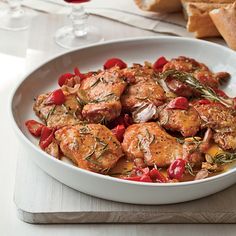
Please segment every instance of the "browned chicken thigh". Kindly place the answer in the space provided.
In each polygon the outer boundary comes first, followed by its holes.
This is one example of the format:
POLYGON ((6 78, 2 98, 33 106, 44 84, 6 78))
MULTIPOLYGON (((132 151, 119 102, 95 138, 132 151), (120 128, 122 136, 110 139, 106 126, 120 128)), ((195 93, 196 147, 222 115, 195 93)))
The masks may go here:
POLYGON ((182 144, 178 143, 177 139, 166 133, 157 123, 151 122, 150 123, 136 124, 132 125, 128 127, 125 133, 124 138, 122 145, 124 151, 128 159, 133 160, 138 159, 142 159, 147 166, 153 166, 154 164, 160 167, 165 167, 171 164, 171 162, 177 158, 181 158, 183 153, 182 148, 182 144))
POLYGON ((214 133, 213 137, 216 143, 225 150, 236 150, 236 114, 234 110, 230 109, 219 103, 215 103, 213 102, 209 104, 200 104, 196 103, 194 106, 195 110, 196 109, 200 116, 202 120, 202 128, 207 128, 205 127, 211 128, 214 132, 214 133))
POLYGON ((161 125, 166 129, 173 131, 177 131, 179 132, 185 137, 193 136, 199 131, 201 123, 201 120, 197 112, 193 107, 189 107, 187 110, 173 109, 167 109, 169 108, 165 106, 160 110, 159 115, 159 120, 161 125))
POLYGON ((59 144, 61 150, 63 154, 72 160, 75 165, 81 168, 95 172, 102 173, 107 173, 117 162, 123 155, 121 145, 119 142, 109 129, 102 125, 98 124, 90 124, 84 125, 69 126, 59 129, 55 134, 55 138, 59 144))
POLYGON ((47 126, 52 128, 54 127, 56 128, 68 125, 74 125, 79 123, 82 119, 81 111, 81 107, 77 100, 77 98, 76 94, 71 94, 65 91, 64 92, 63 92, 65 96, 65 101, 63 105, 58 105, 52 104, 48 105, 46 101, 50 94, 51 93, 43 94, 42 94, 37 97, 33 108, 36 114, 47 126))
POLYGON ((129 84, 128 85, 124 93, 121 97, 121 101, 123 109, 127 111, 133 111, 137 105, 137 104, 141 103, 145 103, 152 104, 156 106, 163 104, 166 98, 165 93, 163 89, 154 79, 156 75, 155 75, 153 70, 149 68, 144 66, 144 67, 137 65, 135 66, 127 69, 123 71, 124 75, 124 78, 127 78, 129 84))
POLYGON ((121 111, 120 97, 124 90, 126 86, 126 82, 122 78, 120 71, 118 67, 113 67, 112 69, 106 70, 85 79, 81 83, 80 89, 86 94, 87 104, 83 108, 82 115, 88 122, 93 123, 97 123, 105 121, 110 121, 119 116, 121 111))

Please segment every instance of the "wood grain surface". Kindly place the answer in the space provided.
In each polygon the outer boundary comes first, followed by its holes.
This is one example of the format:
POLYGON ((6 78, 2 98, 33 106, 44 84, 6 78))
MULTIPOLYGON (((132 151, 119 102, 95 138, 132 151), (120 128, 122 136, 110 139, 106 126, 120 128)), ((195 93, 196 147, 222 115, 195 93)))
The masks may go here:
POLYGON ((49 176, 39 168, 29 159, 34 157, 21 146, 19 154, 16 177, 15 190, 15 202, 18 209, 18 217, 24 221, 31 223, 236 223, 236 202, 234 201, 236 192, 236 185, 221 192, 202 199, 184 203, 170 205, 154 206, 150 206, 126 204, 109 201, 97 198, 81 193, 66 186, 49 176))

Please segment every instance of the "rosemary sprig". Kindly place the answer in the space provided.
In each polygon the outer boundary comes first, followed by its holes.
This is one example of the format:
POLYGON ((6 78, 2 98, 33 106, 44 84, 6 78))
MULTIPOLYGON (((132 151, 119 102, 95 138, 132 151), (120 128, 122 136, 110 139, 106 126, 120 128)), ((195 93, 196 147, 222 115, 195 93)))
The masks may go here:
POLYGON ((232 101, 228 99, 224 99, 224 98, 218 96, 212 88, 201 83, 190 73, 182 72, 175 70, 170 70, 166 71, 160 75, 163 80, 165 80, 168 76, 172 76, 171 77, 178 80, 196 90, 201 93, 202 97, 203 97, 210 100, 219 102, 225 106, 228 107, 232 107, 232 101))
POLYGON ((180 138, 176 138, 176 141, 181 144, 184 144, 185 142, 185 140, 180 138))
POLYGON ((81 134, 90 134, 90 129, 86 126, 85 126, 81 128, 80 127, 79 132, 81 134))
POLYGON ((236 160, 236 153, 224 152, 225 153, 220 153, 215 155, 212 159, 213 159, 213 164, 218 164, 223 165, 221 164, 231 163, 236 160))
POLYGON ((91 103, 96 103, 105 102, 109 101, 113 99, 117 100, 120 98, 118 97, 113 93, 110 93, 101 98, 95 99, 97 100, 92 100, 91 103))
POLYGON ((104 82, 104 79, 101 77, 99 77, 91 86, 90 84, 90 88, 91 88, 97 85, 98 83, 103 82, 104 82))
POLYGON ((99 122, 99 123, 103 125, 107 125, 108 123, 108 121, 106 117, 104 115, 99 122))
POLYGON ((84 159, 88 161, 88 160, 92 159, 91 158, 95 153, 95 148, 93 148, 93 149, 84 159))
POLYGON ((108 143, 106 143, 103 147, 101 151, 97 157, 97 160, 101 158, 106 151, 108 150, 108 143))
POLYGON ((53 107, 48 113, 46 117, 46 122, 49 118, 54 112, 56 108, 56 105, 53 106, 53 107))
POLYGON ((85 91, 81 89, 79 89, 77 93, 76 99, 80 106, 82 107, 84 106, 89 102, 88 99, 87 95, 85 91))
POLYGON ((104 141, 97 137, 95 137, 95 141, 102 146, 102 148, 100 152, 96 158, 97 160, 101 158, 103 155, 108 149, 108 143, 104 142, 104 141))
POLYGON ((87 103, 85 101, 78 97, 76 97, 76 99, 80 106, 81 107, 85 106, 87 103))
POLYGON ((190 163, 188 161, 185 165, 185 169, 187 170, 190 175, 195 176, 193 169, 190 163))

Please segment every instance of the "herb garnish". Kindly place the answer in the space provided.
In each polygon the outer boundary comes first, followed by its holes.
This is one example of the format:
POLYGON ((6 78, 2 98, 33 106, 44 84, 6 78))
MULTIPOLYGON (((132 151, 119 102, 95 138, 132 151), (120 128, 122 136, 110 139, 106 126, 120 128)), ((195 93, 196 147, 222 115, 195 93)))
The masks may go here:
POLYGON ((181 144, 184 144, 185 142, 185 140, 180 138, 176 138, 176 141, 181 144))
POLYGON ((190 175, 195 176, 193 169, 190 163, 188 161, 185 165, 185 169, 187 170, 190 175))
POLYGON ((46 117, 46 120, 48 120, 48 119, 54 112, 56 108, 56 105, 53 106, 53 107, 48 113, 46 117))
POLYGON ((91 88, 97 85, 98 83, 103 82, 104 82, 104 78, 100 77, 91 85, 90 84, 90 88, 91 88))
POLYGON ((213 163, 216 164, 220 164, 220 165, 228 163, 230 163, 236 160, 236 153, 224 152, 225 153, 220 153, 215 155, 212 159, 213 159, 213 163))
POLYGON ((86 126, 85 126, 81 128, 80 127, 79 132, 81 134, 90 134, 90 129, 86 126))
POLYGON ((87 103, 79 97, 76 97, 76 99, 80 106, 81 107, 85 106, 87 103))
POLYGON ((97 100, 92 100, 91 103, 97 103, 110 101, 114 99, 114 100, 118 100, 120 98, 113 93, 110 93, 101 98, 95 99, 97 100))
POLYGON ((232 107, 232 101, 228 99, 225 99, 217 95, 213 89, 201 83, 190 73, 182 72, 175 70, 169 70, 159 75, 163 80, 167 79, 168 76, 172 76, 171 77, 178 80, 196 90, 201 93, 202 97, 203 97, 210 100, 219 102, 227 107, 232 107))

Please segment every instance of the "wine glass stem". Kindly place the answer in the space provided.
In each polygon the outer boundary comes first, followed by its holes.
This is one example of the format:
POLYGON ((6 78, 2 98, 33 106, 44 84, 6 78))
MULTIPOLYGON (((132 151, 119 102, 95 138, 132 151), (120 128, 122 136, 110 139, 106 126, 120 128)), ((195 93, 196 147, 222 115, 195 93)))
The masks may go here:
POLYGON ((87 22, 88 16, 86 12, 85 11, 83 6, 76 5, 72 5, 72 10, 70 16, 71 21, 72 19, 73 31, 76 37, 82 37, 86 35, 87 35, 87 22))
POLYGON ((8 0, 9 6, 9 13, 10 13, 12 17, 18 17, 24 14, 24 11, 21 7, 21 1, 23 0, 8 0))

